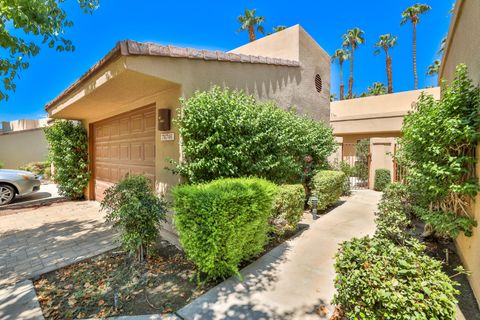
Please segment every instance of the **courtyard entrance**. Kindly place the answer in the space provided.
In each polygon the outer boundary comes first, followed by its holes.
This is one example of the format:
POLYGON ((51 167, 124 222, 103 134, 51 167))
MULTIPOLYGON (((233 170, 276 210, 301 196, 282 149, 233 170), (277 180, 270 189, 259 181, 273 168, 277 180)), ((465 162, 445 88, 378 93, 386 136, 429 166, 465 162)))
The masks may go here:
POLYGON ((370 164, 371 160, 370 147, 370 143, 369 139, 363 139, 355 143, 342 143, 342 169, 349 177, 351 189, 369 189, 370 164))

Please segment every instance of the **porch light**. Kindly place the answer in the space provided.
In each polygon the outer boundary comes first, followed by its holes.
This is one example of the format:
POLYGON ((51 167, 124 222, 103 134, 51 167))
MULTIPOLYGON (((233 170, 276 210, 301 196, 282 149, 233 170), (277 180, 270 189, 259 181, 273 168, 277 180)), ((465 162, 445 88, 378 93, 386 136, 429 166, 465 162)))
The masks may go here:
POLYGON ((314 193, 310 198, 312 206, 312 215, 313 219, 316 219, 317 217, 317 211, 318 201, 318 197, 316 193, 314 193))

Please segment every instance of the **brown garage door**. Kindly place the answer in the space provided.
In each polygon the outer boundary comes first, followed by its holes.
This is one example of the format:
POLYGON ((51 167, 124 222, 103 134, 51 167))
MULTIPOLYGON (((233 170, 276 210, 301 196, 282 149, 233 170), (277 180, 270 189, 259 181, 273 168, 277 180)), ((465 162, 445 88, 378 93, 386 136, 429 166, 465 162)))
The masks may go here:
POLYGON ((127 174, 141 174, 145 175, 154 181, 155 175, 155 106, 151 106, 142 108, 101 121, 93 124, 93 131, 94 135, 93 140, 94 144, 93 167, 95 199, 99 201, 103 198, 103 194, 106 188, 117 182, 127 174))

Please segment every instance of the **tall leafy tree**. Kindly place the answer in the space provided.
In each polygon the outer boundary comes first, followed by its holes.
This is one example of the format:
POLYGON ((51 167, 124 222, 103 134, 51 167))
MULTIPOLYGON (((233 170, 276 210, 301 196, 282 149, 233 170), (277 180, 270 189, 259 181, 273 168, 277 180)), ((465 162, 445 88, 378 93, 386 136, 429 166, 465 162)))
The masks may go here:
POLYGON ((416 31, 417 25, 420 21, 420 15, 427 12, 432 8, 426 4, 421 4, 417 3, 410 7, 409 7, 402 12, 401 17, 402 17, 401 24, 402 25, 409 21, 412 23, 413 37, 413 42, 412 40, 413 48, 413 63, 414 85, 414 89, 418 89, 417 61, 416 52, 417 54, 417 36, 416 31))
POLYGON ((337 60, 339 61, 340 73, 340 100, 344 100, 344 92, 343 71, 343 65, 344 61, 349 59, 351 53, 347 50, 342 48, 343 49, 337 49, 331 58, 332 62, 336 61, 337 60))
POLYGON ((263 35, 265 32, 263 26, 261 25, 265 20, 264 16, 256 16, 256 9, 248 10, 250 9, 245 9, 245 15, 240 15, 237 19, 241 25, 238 32, 246 30, 248 31, 250 43, 256 40, 255 30, 263 35))
MULTIPOLYGON (((21 71, 29 67, 29 58, 37 55, 40 51, 43 44, 50 48, 54 48, 58 51, 73 51, 75 48, 71 40, 64 37, 66 29, 73 26, 73 22, 67 18, 67 13, 61 8, 61 4, 66 0, 0 0, 0 47, 2 51, 0 58, 0 80, 3 84, 3 89, 0 90, 0 100, 8 99, 7 91, 15 91, 16 87, 15 80, 19 75, 21 71)), ((99 6, 99 0, 77 0, 81 9, 86 13, 91 13, 99 6)))
POLYGON ((392 59, 388 51, 393 48, 397 43, 397 37, 390 34, 385 34, 380 36, 378 42, 373 45, 377 48, 374 53, 376 55, 380 54, 382 48, 384 50, 386 57, 386 69, 388 89, 388 93, 393 93, 392 72, 392 59))
POLYGON ((343 36, 343 48, 350 48, 350 73, 349 80, 348 97, 352 99, 353 89, 353 85, 354 81, 353 77, 354 59, 354 54, 357 47, 361 44, 365 44, 364 31, 357 27, 347 31, 343 36))

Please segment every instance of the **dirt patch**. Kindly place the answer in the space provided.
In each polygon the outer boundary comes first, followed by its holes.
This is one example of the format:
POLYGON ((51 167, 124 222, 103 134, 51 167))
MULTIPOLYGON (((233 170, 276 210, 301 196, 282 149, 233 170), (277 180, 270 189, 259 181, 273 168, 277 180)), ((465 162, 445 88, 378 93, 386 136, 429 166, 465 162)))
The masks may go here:
MULTIPOLYGON (((220 282, 222 280, 205 282, 202 276, 198 275, 196 267, 179 249, 165 241, 161 241, 157 245, 155 251, 146 264, 135 263, 126 253, 120 250, 114 250, 41 276, 34 284, 44 317, 48 319, 101 318, 112 316, 126 315, 165 314, 175 312, 220 282)), ((264 251, 260 256, 287 240, 298 235, 307 228, 302 224, 294 231, 290 231, 281 236, 273 237, 266 246, 264 251)), ((242 263, 241 268, 247 265, 258 257, 256 257, 242 263)))

